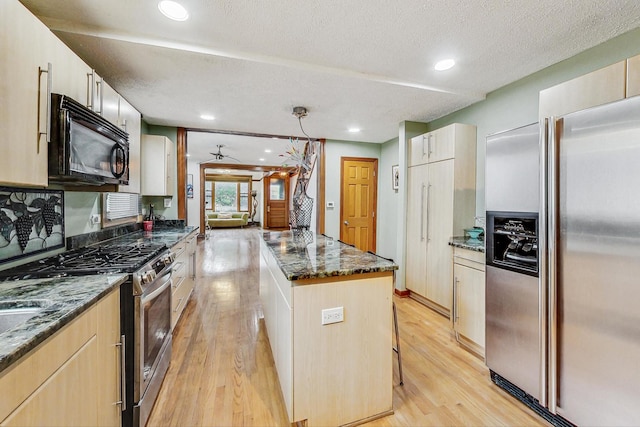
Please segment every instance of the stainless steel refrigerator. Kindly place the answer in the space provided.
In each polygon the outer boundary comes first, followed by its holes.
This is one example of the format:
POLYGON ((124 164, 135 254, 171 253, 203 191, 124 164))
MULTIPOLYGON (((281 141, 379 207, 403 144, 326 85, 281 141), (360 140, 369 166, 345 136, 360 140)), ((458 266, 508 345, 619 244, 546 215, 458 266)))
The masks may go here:
MULTIPOLYGON (((498 238, 487 243, 487 364, 494 375, 494 380, 555 424, 561 424, 566 420, 578 425, 619 426, 640 426, 640 96, 543 121, 537 151, 539 177, 536 252, 537 292, 526 294, 518 292, 516 276, 496 281, 495 267, 490 265, 489 255, 498 238), (531 333, 537 334, 537 345, 529 349, 538 356, 517 368, 518 360, 513 360, 510 368, 504 367, 505 354, 493 358, 496 352, 510 352, 508 342, 517 356, 518 341, 504 331, 505 322, 532 340, 531 333), (517 326, 519 321, 531 316, 531 311, 511 312, 512 319, 502 318, 497 306, 506 312, 505 303, 496 302, 501 296, 496 290, 496 282, 518 300, 537 300, 537 320, 529 319, 528 326, 517 326), (537 381, 523 381, 537 376, 537 381)), ((511 182, 510 191, 517 187, 517 177, 501 174, 500 162, 506 159, 488 137, 487 144, 487 216, 492 212, 491 198, 510 199, 491 182, 511 182)), ((499 211, 520 211, 507 205, 499 211)), ((493 233, 487 224, 487 239, 493 233)))

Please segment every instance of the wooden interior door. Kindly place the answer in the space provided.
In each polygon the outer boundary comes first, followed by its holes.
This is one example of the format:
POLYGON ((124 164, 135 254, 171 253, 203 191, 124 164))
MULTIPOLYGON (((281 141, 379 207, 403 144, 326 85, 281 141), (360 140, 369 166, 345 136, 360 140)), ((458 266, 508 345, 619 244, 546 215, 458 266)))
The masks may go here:
POLYGON ((340 240, 346 243, 351 244, 362 250, 376 252, 376 218, 377 196, 377 159, 343 157, 341 163, 341 215, 340 240))
POLYGON ((286 229, 289 225, 289 182, 288 175, 282 176, 279 174, 274 174, 265 179, 264 189, 265 199, 264 228, 286 229))

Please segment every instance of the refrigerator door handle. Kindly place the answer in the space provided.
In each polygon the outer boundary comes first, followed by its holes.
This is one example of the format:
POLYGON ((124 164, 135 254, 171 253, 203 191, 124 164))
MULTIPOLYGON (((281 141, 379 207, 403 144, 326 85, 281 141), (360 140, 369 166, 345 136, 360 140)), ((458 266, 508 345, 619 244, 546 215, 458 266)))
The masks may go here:
POLYGON ((539 151, 540 155, 539 159, 540 187, 540 202, 538 224, 538 294, 539 300, 538 304, 539 310, 538 315, 540 336, 539 337, 539 350, 540 376, 539 380, 540 388, 540 404, 545 407, 548 405, 548 397, 547 356, 548 346, 547 313, 547 240, 546 232, 547 228, 547 200, 548 176, 548 152, 550 119, 546 118, 540 122, 540 147, 539 151))
POLYGON ((548 257, 546 263, 548 286, 547 304, 548 358, 548 408, 551 413, 556 414, 557 408, 557 388, 558 384, 557 353, 558 340, 557 331, 557 244, 557 211, 558 157, 557 136, 563 120, 550 117, 548 132, 547 163, 547 216, 547 249, 548 257))

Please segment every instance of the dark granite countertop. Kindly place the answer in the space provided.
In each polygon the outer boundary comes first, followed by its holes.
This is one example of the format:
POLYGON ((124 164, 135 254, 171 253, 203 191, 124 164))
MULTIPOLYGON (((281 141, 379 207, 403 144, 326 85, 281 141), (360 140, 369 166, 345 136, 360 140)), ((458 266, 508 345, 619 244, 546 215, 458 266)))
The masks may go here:
POLYGON ((478 252, 485 252, 485 245, 484 238, 482 237, 478 239, 473 239, 466 236, 454 236, 449 240, 449 245, 478 252))
POLYGON ((109 243, 114 242, 127 244, 130 243, 158 243, 163 244, 168 248, 170 248, 184 239, 198 227, 190 226, 179 227, 163 226, 159 227, 154 227, 153 231, 138 231, 119 236, 109 240, 97 243, 96 245, 100 245, 102 243, 109 243))
POLYGON ((290 281, 338 276, 344 276, 367 273, 382 272, 397 270, 398 266, 394 263, 382 257, 363 251, 334 239, 308 231, 285 231, 281 232, 263 232, 263 238, 267 246, 271 251, 286 278, 290 281))
POLYGON ((112 275, 102 275, 80 276, 45 279, 36 279, 0 282, 0 309, 10 308, 44 306, 43 310, 35 316, 23 323, 0 334, 0 372, 1 372, 64 326, 70 322, 126 280, 128 274, 116 274, 112 275))

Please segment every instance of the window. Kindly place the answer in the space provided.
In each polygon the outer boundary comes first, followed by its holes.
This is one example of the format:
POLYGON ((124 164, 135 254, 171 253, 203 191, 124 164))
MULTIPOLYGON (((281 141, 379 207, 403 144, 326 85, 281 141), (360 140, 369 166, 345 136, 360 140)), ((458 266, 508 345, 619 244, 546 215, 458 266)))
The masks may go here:
POLYGON ((249 212, 249 197, 251 190, 251 177, 233 176, 224 176, 208 175, 206 179, 205 188, 205 209, 220 212, 249 212))

